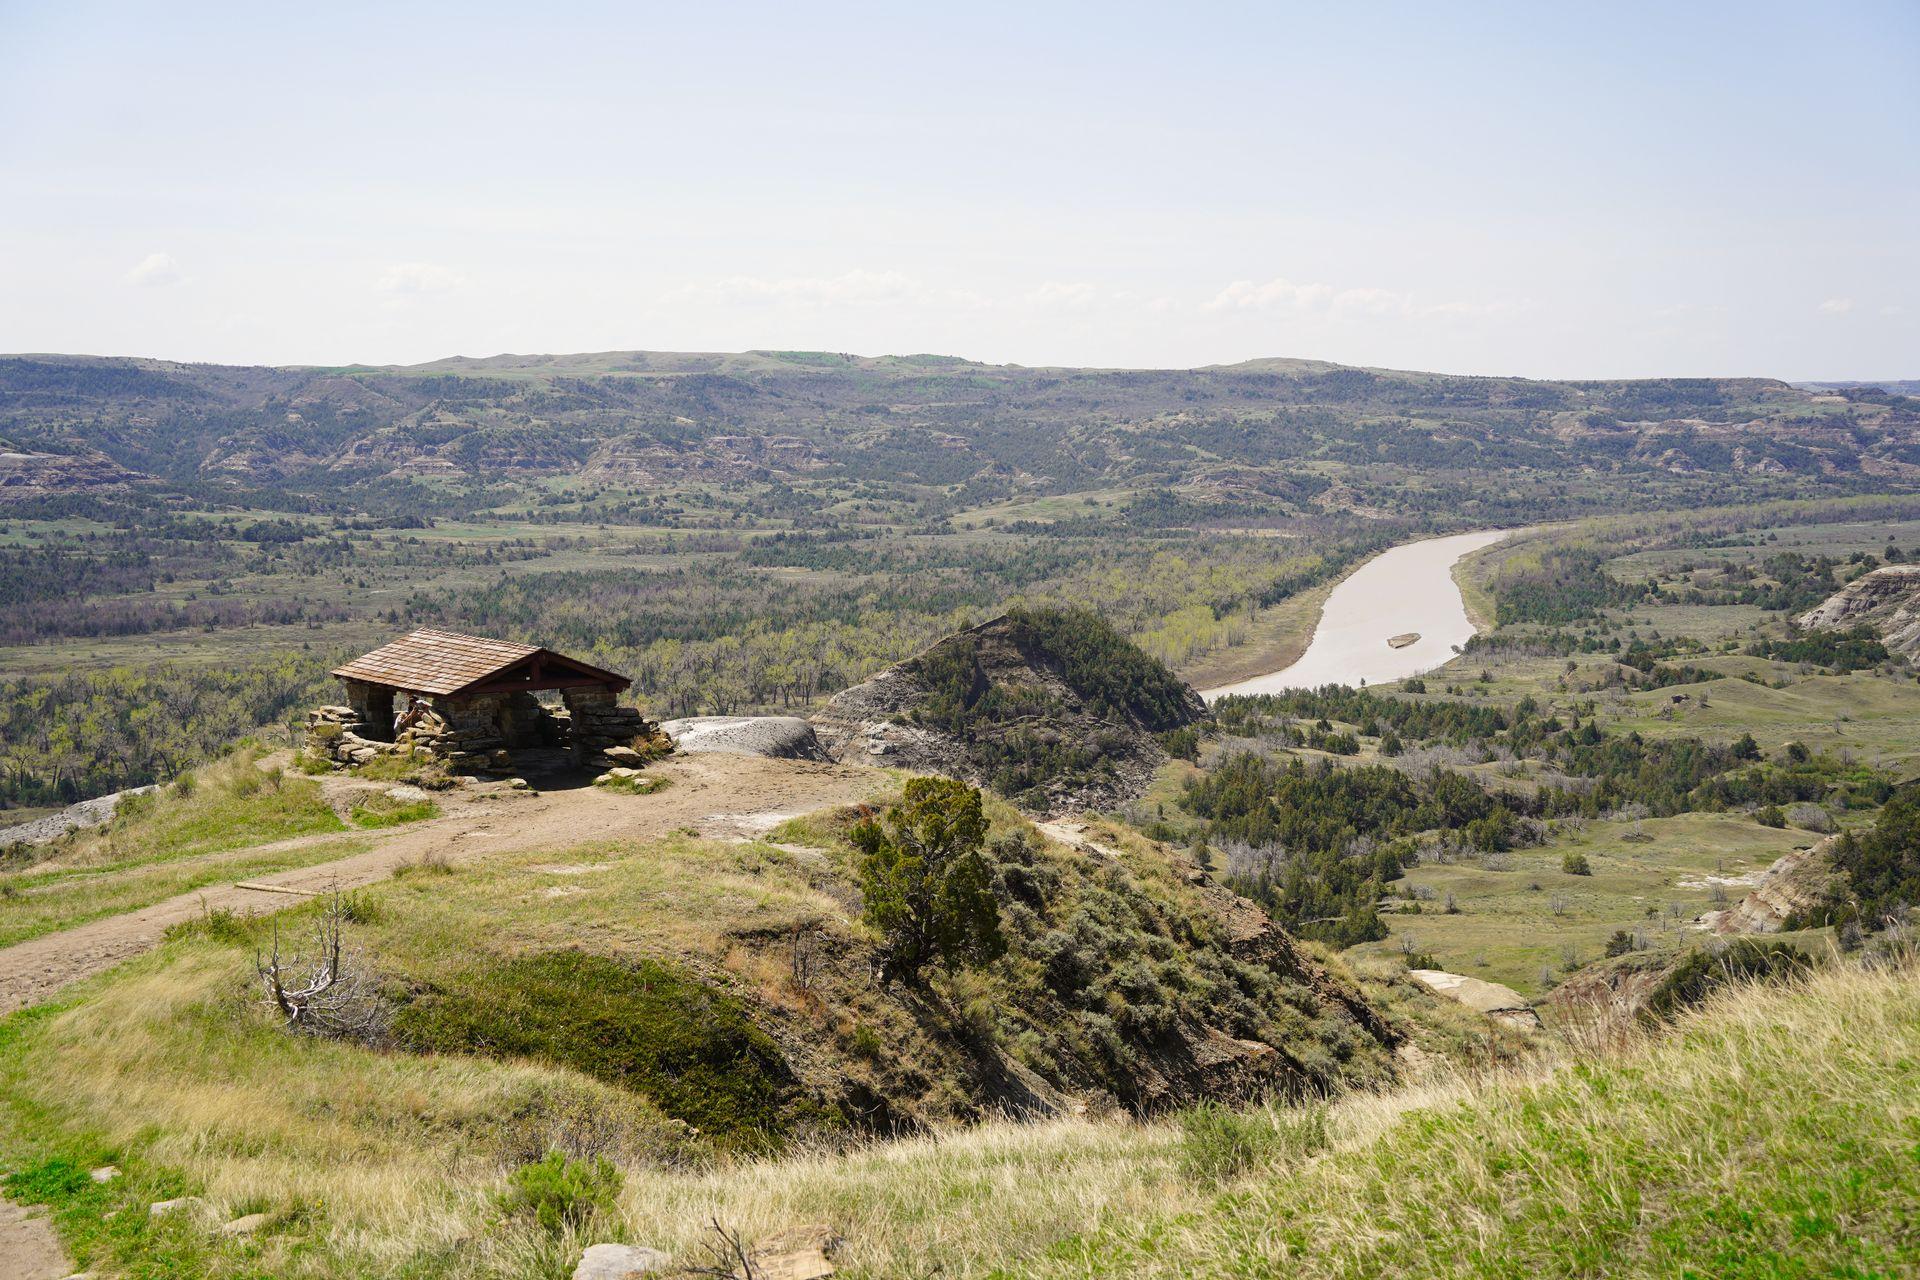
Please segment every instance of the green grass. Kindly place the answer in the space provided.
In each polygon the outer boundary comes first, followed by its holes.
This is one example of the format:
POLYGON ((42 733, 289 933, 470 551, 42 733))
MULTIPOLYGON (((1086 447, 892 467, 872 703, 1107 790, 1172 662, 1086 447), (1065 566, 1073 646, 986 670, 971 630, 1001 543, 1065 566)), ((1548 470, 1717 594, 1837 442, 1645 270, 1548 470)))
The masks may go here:
MULTIPOLYGON (((1494 871, 1472 862, 1415 867, 1396 886, 1431 891, 1419 915, 1384 914, 1392 938, 1356 949, 1360 954, 1399 953, 1405 945, 1434 957, 1447 970, 1508 985, 1526 995, 1544 991, 1543 968, 1559 976, 1569 952, 1580 964, 1601 958, 1605 942, 1617 929, 1641 930, 1655 947, 1672 950, 1698 939, 1698 932, 1687 927, 1693 917, 1716 906, 1715 881, 1752 880, 1778 857, 1819 838, 1805 831, 1769 829, 1742 815, 1696 813, 1634 822, 1572 824, 1547 846, 1505 854, 1511 869, 1494 871), (1584 854, 1594 874, 1570 876, 1562 868, 1568 853, 1584 854), (1445 914, 1447 896, 1452 895, 1459 914, 1445 914)), ((1736 900, 1749 890, 1745 884, 1721 883, 1724 899, 1736 900)))
POLYGON ((1804 1277, 1912 1275, 1920 1260, 1911 1207, 1920 1201, 1920 988, 1911 972, 1830 972, 1787 994, 1742 988, 1684 1021, 1678 1032, 1617 1059, 1577 1063, 1538 1083, 1494 1084, 1452 1104, 1409 1115, 1373 1142, 1250 1180, 1202 1208, 1113 1223, 1007 1270, 1009 1276, 1060 1277, 1468 1277, 1516 1280, 1593 1276, 1804 1277))
POLYGON ((291 849, 235 850, 103 870, 91 869, 22 874, 0 878, 0 947, 145 907, 202 888, 349 857, 370 848, 367 841, 348 838, 307 843, 291 849))
POLYGON ((977 528, 991 523, 1003 525, 1021 521, 1051 522, 1097 515, 1111 515, 1113 510, 1124 507, 1134 495, 1134 490, 1123 488, 1100 489, 1008 501, 957 513, 951 517, 952 523, 963 528, 977 528))
POLYGON ((431 800, 396 801, 384 796, 352 805, 349 814, 356 825, 363 828, 384 828, 432 819, 440 813, 438 805, 431 800))
MULTIPOLYGON (((1792 740, 1826 752, 1851 752, 1856 758, 1907 775, 1920 763, 1920 737, 1912 729, 1920 720, 1920 684, 1910 676, 1891 678, 1870 671, 1847 674, 1797 677, 1787 688, 1777 689, 1734 678, 1627 696, 1612 722, 1621 731, 1638 731, 1650 736, 1687 733, 1713 740, 1729 740, 1749 731, 1769 753, 1792 740), (1709 705, 1687 704, 1670 718, 1662 716, 1673 692, 1698 692, 1705 688, 1709 705)), ((1757 664, 1777 668, 1782 664, 1757 664)))
POLYGON ((258 752, 247 749, 158 791, 125 800, 110 822, 51 849, 46 863, 0 877, 0 947, 141 907, 212 884, 323 862, 364 850, 363 842, 312 840, 290 847, 260 847, 348 831, 310 779, 257 768, 258 752))
POLYGON ((395 1030, 401 1042, 416 1052, 474 1053, 555 1063, 650 1097, 666 1114, 730 1143, 761 1150, 777 1142, 789 1126, 789 1109, 797 1100, 792 1074, 778 1045, 754 1025, 742 1003, 677 966, 646 957, 623 961, 571 949, 500 959, 476 952, 472 964, 437 974, 425 990, 416 990, 402 1009, 395 1030))
POLYGON ((1818 971, 1802 987, 1731 989, 1681 1017, 1672 1033, 1574 1063, 1239 1114, 1214 1109, 1150 1123, 1088 1118, 988 1125, 891 1142, 700 1166, 666 1163, 673 1129, 638 1099, 571 1070, 516 1061, 373 1050, 289 1036, 235 1009, 236 953, 195 938, 88 985, 82 997, 0 1021, 0 1166, 16 1199, 48 1202, 78 1265, 136 1277, 565 1277, 587 1238, 500 1211, 518 1170, 556 1150, 607 1154, 622 1177, 618 1195, 601 1195, 596 1235, 667 1248, 682 1266, 699 1263, 715 1217, 750 1242, 800 1222, 831 1222, 848 1240, 838 1262, 847 1280, 938 1274, 960 1280, 1223 1277, 1897 1276, 1920 1264, 1910 1209, 1920 1197, 1920 976, 1911 969, 1818 971), (176 1220, 149 1220, 146 1204, 185 1193, 204 1197, 205 1209, 176 1220), (255 1210, 271 1214, 269 1230, 245 1241, 219 1237, 217 1224, 255 1210), (82 1171, 111 1160, 125 1176, 101 1186, 82 1171))

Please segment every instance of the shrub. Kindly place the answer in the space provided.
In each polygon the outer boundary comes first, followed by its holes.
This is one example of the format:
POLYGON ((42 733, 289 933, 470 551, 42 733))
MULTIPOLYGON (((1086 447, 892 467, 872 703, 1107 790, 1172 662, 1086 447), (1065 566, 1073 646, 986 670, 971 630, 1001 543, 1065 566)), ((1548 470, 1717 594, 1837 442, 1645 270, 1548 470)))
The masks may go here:
POLYGON ((1787 824, 1786 814, 1776 805, 1770 804, 1758 810, 1754 816, 1757 823, 1770 828, 1783 829, 1787 824))
POLYGON ((902 804, 891 807, 883 821, 870 819, 853 828, 850 838, 863 857, 860 872, 866 919, 884 934, 883 973, 913 986, 920 985, 925 966, 937 960, 949 970, 994 959, 1006 952, 990 868, 980 853, 988 827, 978 789, 950 779, 919 777, 906 782, 902 804))
POLYGON ((603 1156, 589 1161, 568 1159, 562 1152, 552 1151, 544 1159, 521 1166, 508 1176, 509 1188, 503 1202, 508 1212, 530 1215, 544 1230, 557 1234, 567 1228, 582 1230, 598 1218, 612 1215, 615 1198, 622 1184, 622 1174, 603 1156))
POLYGON ((864 1023, 855 1024, 849 1039, 848 1049, 854 1056, 870 1060, 879 1060, 884 1050, 884 1043, 878 1032, 872 1027, 864 1023))
POLYGON ((1876 927, 1905 907, 1920 904, 1920 782, 1902 786, 1883 807, 1872 830, 1864 834, 1847 833, 1838 840, 1834 851, 1834 864, 1845 876, 1852 895, 1852 906, 1869 927, 1876 927))
POLYGON ((1785 941, 1741 938, 1723 947, 1694 949, 1652 991, 1644 1011, 1648 1018, 1669 1018, 1703 1000, 1717 988, 1738 983, 1778 980, 1808 971, 1812 964, 1806 955, 1785 941))
POLYGON ((1184 726, 1177 729, 1169 730, 1158 735, 1161 746, 1170 755, 1176 758, 1192 762, 1198 762, 1200 739, 1198 731, 1194 726, 1184 726))
POLYGON ((1627 929, 1619 929, 1614 932, 1608 940, 1605 947, 1605 954, 1609 957, 1615 957, 1631 953, 1635 948, 1635 942, 1632 934, 1627 929))
POLYGON ((395 880, 404 879, 417 874, 432 875, 448 875, 453 873, 454 867, 444 852, 436 849, 429 849, 414 857, 406 859, 395 866, 392 875, 395 880))
POLYGON ((1239 1112, 1208 1100, 1180 1113, 1178 1120, 1181 1129, 1180 1160, 1186 1174, 1198 1181, 1217 1184, 1258 1171, 1272 1169, 1288 1161, 1300 1161, 1325 1149, 1329 1142, 1329 1127, 1325 1107, 1314 1105, 1286 1110, 1269 1106, 1239 1112))
POLYGON ((168 926, 162 936, 169 941, 192 937, 203 937, 224 945, 234 945, 252 942, 254 935, 252 924, 229 908, 208 909, 203 902, 201 915, 168 926))
POLYGON ((1790 824, 1803 830, 1819 834, 1831 834, 1835 829, 1832 817, 1822 805, 1808 803, 1802 803, 1791 806, 1786 812, 1787 819, 1790 824))
POLYGON ((1563 855, 1561 867, 1563 874, 1578 876, 1589 876, 1593 874, 1591 865, 1585 854, 1577 851, 1569 851, 1563 855))
POLYGON ((292 766, 301 773, 310 776, 317 776, 331 772, 335 766, 328 758, 313 751, 303 750, 295 754, 292 766))

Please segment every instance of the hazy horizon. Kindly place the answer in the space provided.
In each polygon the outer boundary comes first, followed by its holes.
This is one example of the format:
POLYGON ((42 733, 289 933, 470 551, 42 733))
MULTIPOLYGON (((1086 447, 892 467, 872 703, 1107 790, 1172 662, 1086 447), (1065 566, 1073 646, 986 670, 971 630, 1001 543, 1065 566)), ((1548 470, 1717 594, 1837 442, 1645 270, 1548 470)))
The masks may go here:
POLYGON ((234 362, 187 359, 130 352, 30 351, 0 351, 0 358, 71 358, 117 360, 153 360, 176 364, 198 364, 289 369, 409 369, 459 360, 486 362, 508 359, 533 360, 605 355, 643 354, 657 356, 718 356, 801 352, 839 355, 861 360, 909 359, 921 357, 952 358, 983 366, 1036 369, 1059 368, 1137 372, 1184 371, 1230 367, 1269 360, 1295 360, 1393 372, 1493 378, 1509 377, 1540 381, 1656 380, 1669 377, 1769 378, 1798 385, 1821 384, 1896 384, 1920 380, 1898 375, 1879 378, 1780 377, 1764 373, 1623 375, 1619 378, 1588 377, 1576 374, 1548 377, 1522 373, 1500 374, 1438 369, 1413 369, 1369 363, 1318 361, 1311 357, 1273 355, 1255 356, 1236 361, 1211 361, 1194 364, 1118 364, 1098 365, 1032 364, 1016 360, 996 361, 978 360, 959 352, 850 352, 819 348, 761 348, 726 351, 655 348, 611 348, 600 351, 533 351, 475 354, 459 353, 416 361, 356 361, 328 362, 305 360, 266 362, 234 362))
POLYGON ((1920 9, 1898 0, 1792 5, 1611 6, 1603 12, 1386 5, 1332 14, 1310 6, 1199 5, 1180 15, 1107 6, 978 6, 961 13, 739 5, 723 13, 584 4, 545 14, 486 4, 451 10, 340 5, 323 13, 0 1, 0 297, 0 349, 247 364, 407 364, 508 352, 812 350, 944 354, 1032 366, 1187 368, 1272 356, 1447 373, 1563 378, 1734 376, 1870 381, 1920 378, 1920 9))

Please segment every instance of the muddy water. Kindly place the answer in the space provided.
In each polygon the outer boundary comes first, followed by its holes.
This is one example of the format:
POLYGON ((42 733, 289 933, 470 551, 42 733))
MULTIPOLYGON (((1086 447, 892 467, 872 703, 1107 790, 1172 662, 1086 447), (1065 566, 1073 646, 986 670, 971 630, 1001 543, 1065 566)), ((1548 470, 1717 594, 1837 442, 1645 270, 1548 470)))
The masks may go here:
POLYGON ((1332 590, 1308 649, 1297 661, 1283 670, 1202 692, 1208 702, 1228 694, 1256 694, 1333 684, 1377 684, 1427 672, 1447 663, 1475 632, 1451 570, 1461 557, 1508 537, 1508 531, 1493 530, 1423 540, 1392 548, 1365 564, 1332 590), (1400 648, 1391 647, 1388 640, 1417 632, 1419 640, 1400 648))

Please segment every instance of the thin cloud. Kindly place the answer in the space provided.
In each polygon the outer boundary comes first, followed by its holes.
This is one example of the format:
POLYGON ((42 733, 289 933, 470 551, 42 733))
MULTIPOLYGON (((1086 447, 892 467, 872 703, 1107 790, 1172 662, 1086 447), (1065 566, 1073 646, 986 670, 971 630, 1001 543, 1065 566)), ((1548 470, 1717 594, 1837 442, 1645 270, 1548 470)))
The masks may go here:
POLYGON ((975 292, 934 287, 914 277, 895 271, 874 271, 858 268, 833 276, 766 277, 737 275, 687 285, 668 296, 670 301, 696 300, 716 303, 765 302, 823 307, 858 307, 911 304, 972 308, 988 305, 988 300, 975 292))
POLYGON ((443 293, 458 289, 466 283, 465 277, 453 269, 433 263, 412 262, 395 264, 387 268, 375 286, 382 293, 398 296, 443 293))
POLYGON ((1021 302, 1034 307, 1074 310, 1089 309, 1102 300, 1102 290, 1088 282, 1047 281, 1022 296, 1021 302))
POLYGON ((1820 313, 1834 315, 1849 313, 1855 306, 1853 298, 1843 297, 1833 297, 1825 300, 1818 305, 1817 309, 1820 313))
POLYGON ((1509 299, 1423 303, 1410 293, 1378 287, 1340 287, 1320 282, 1301 282, 1279 277, 1263 282, 1237 280, 1222 288, 1202 309, 1215 312, 1248 311, 1294 311, 1341 317, 1368 316, 1392 316, 1467 319, 1503 316, 1526 310, 1531 305, 1525 301, 1509 299))
POLYGON ((161 287, 181 282, 185 277, 178 264, 170 253, 156 252, 148 255, 127 271, 124 278, 127 284, 139 287, 161 287))
POLYGON ((1282 308, 1305 310, 1321 308, 1329 304, 1336 292, 1331 286, 1320 284, 1301 284, 1282 278, 1275 278, 1264 283, 1242 280, 1227 285, 1206 306, 1206 310, 1268 310, 1282 308))

